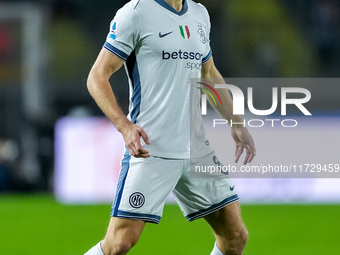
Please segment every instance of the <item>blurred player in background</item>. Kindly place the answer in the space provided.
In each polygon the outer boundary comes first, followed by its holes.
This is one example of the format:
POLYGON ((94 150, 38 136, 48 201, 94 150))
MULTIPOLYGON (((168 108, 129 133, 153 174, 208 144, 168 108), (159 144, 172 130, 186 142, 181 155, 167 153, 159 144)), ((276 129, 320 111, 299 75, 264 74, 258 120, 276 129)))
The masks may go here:
MULTIPOLYGON (((189 221, 203 217, 213 229, 217 239, 211 255, 242 254, 248 235, 246 228, 241 218, 238 196, 230 178, 190 178, 190 165, 195 164, 202 166, 216 165, 216 157, 205 137, 202 118, 196 123, 194 128, 190 126, 190 84, 192 78, 222 78, 214 64, 209 43, 210 21, 208 13, 205 7, 190 0, 132 0, 119 10, 110 25, 110 31, 106 41, 88 77, 88 90, 101 109, 123 135, 126 147, 121 167, 116 194, 112 208, 111 219, 105 238, 86 253, 88 255, 101 255, 126 254, 138 241, 146 222, 159 223, 166 198, 172 191, 183 213, 189 221), (130 86, 130 102, 128 118, 123 114, 118 105, 108 80, 124 63, 130 86), (190 147, 190 142, 195 145, 190 147)), ((236 143, 236 163, 245 148, 247 153, 243 164, 250 163, 255 155, 255 147, 251 136, 243 125, 233 125, 231 133, 236 143)), ((223 106, 214 106, 224 119, 242 123, 241 117, 233 115, 232 100, 228 91, 219 90, 223 106)), ((201 92, 197 89, 193 96, 199 97, 201 92)))

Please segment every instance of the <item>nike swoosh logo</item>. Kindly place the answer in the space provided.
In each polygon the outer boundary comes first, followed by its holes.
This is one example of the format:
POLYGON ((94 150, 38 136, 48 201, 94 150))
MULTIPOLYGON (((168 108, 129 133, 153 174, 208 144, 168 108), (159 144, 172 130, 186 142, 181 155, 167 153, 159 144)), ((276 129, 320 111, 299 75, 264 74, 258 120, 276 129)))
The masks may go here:
POLYGON ((161 34, 161 32, 159 32, 159 37, 162 38, 174 32, 172 31, 164 34, 161 34))
POLYGON ((230 190, 233 191, 235 187, 235 186, 234 184, 231 188, 230 186, 230 190))

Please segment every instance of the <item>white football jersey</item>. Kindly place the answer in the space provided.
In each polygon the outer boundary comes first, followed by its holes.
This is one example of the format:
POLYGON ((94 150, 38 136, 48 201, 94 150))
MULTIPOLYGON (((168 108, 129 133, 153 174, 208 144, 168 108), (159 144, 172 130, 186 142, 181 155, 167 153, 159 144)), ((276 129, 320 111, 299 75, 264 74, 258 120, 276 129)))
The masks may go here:
MULTIPOLYGON (((147 145, 142 141, 142 146, 149 151, 152 156, 167 158, 189 158, 193 155, 200 156, 210 154, 212 150, 205 138, 205 133, 201 116, 190 116, 190 105, 191 97, 195 95, 195 107, 199 107, 200 90, 195 87, 194 93, 190 93, 191 78, 200 78, 202 64, 209 60, 211 53, 209 41, 210 25, 209 15, 205 7, 190 0, 184 0, 182 11, 178 12, 163 0, 132 0, 119 10, 110 25, 110 31, 103 47, 121 59, 125 61, 125 68, 128 76, 130 89, 130 101, 128 118, 134 123, 142 127, 149 136, 151 144, 147 145), (195 120, 193 124, 190 120, 190 117, 195 120)), ((198 108, 196 114, 201 113, 198 108)))

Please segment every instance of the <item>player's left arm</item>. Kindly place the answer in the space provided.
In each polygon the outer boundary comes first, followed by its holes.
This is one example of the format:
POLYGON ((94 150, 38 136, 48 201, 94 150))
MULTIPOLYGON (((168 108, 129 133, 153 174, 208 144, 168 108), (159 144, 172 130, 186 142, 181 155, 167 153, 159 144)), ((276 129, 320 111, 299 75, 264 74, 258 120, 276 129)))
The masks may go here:
MULTIPOLYGON (((232 136, 235 141, 236 145, 235 158, 236 156, 235 162, 237 163, 245 147, 246 149, 246 156, 243 164, 249 163, 252 161, 256 153, 254 142, 251 136, 246 128, 243 124, 233 124, 231 128, 231 132, 232 136)), ((231 122, 236 123, 243 123, 242 117, 238 115, 233 115, 233 102, 230 94, 228 90, 221 88, 216 89, 216 90, 220 97, 223 105, 215 105, 211 98, 207 97, 209 102, 222 117, 223 119, 227 120, 230 125, 231 122)), ((219 84, 225 84, 224 80, 222 76, 217 69, 215 65, 212 56, 210 59, 202 65, 201 76, 203 78, 214 78, 214 84, 209 84, 214 87, 217 82, 219 84)))

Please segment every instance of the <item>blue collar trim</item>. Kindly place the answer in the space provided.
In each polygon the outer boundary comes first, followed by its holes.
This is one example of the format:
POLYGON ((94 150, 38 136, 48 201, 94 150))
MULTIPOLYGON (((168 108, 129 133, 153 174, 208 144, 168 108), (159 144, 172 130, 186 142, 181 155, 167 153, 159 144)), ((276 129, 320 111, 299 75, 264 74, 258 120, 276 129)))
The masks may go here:
POLYGON ((188 5, 187 0, 183 0, 184 3, 183 4, 182 10, 179 12, 177 11, 164 0, 154 0, 163 7, 167 9, 175 14, 179 15, 180 16, 181 16, 186 13, 188 9, 188 5))

